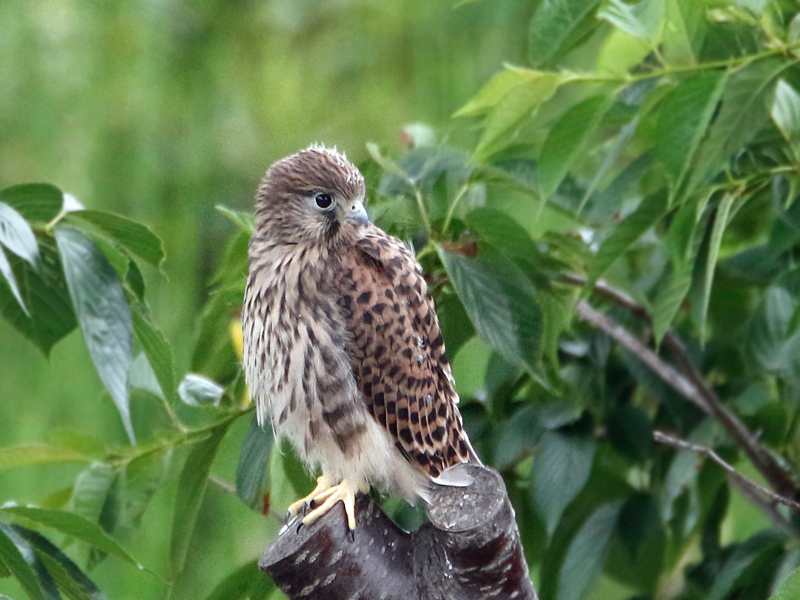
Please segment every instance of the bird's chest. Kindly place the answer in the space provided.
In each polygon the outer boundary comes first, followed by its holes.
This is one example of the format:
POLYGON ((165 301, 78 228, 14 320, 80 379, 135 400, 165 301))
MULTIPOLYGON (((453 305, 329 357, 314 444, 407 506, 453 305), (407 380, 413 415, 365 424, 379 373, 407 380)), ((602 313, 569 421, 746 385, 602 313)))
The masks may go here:
POLYGON ((262 261, 255 261, 250 271, 243 310, 244 358, 244 369, 251 396, 257 405, 259 420, 263 423, 268 417, 276 429, 293 430, 293 423, 307 422, 314 417, 316 395, 318 386, 315 375, 320 365, 320 345, 330 343, 335 329, 337 296, 331 286, 337 274, 337 266, 307 251, 279 256, 261 256, 262 261))

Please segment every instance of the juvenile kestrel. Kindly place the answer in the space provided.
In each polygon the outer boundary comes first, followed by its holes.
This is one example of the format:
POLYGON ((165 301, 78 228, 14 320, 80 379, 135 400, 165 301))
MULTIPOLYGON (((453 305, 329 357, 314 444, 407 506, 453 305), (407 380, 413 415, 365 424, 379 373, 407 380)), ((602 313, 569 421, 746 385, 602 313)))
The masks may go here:
POLYGON ((351 531, 355 528, 354 503, 356 491, 368 491, 370 484, 387 493, 399 493, 412 503, 418 498, 428 501, 431 485, 446 482, 441 472, 459 462, 479 462, 462 427, 458 401, 434 306, 419 264, 403 243, 370 223, 364 208, 365 182, 357 168, 335 150, 314 146, 272 164, 257 189, 255 207, 256 229, 249 246, 250 268, 243 309, 244 363, 247 384, 256 403, 259 424, 270 420, 277 434, 288 437, 307 467, 322 469, 315 491, 289 508, 289 517, 312 507, 302 523, 312 522, 342 499, 351 531))

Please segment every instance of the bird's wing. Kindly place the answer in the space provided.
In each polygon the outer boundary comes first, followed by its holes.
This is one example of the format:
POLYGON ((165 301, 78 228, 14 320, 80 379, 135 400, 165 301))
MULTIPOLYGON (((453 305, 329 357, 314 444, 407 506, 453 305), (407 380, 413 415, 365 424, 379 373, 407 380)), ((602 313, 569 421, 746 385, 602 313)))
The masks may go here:
POLYGON ((342 282, 341 304, 350 336, 349 351, 357 384, 370 413, 389 433, 400 451, 413 465, 435 478, 446 468, 460 462, 477 461, 466 434, 456 405, 458 401, 433 302, 416 260, 402 242, 371 226, 366 235, 343 256, 344 278, 342 282))

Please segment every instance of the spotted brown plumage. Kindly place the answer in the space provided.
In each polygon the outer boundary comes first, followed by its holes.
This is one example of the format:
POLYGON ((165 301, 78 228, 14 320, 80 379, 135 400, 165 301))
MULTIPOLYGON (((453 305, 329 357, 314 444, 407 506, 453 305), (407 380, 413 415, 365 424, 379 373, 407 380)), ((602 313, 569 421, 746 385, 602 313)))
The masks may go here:
POLYGON ((303 519, 310 523, 339 500, 344 500, 351 529, 354 525, 352 495, 373 485, 386 492, 399 493, 412 502, 418 497, 426 499, 430 483, 456 462, 478 461, 465 434, 456 405, 458 401, 433 304, 417 261, 403 243, 368 222, 363 206, 365 191, 362 175, 342 154, 322 147, 312 147, 275 163, 267 172, 256 193, 256 228, 249 247, 250 270, 243 307, 244 368, 261 425, 269 419, 276 433, 288 437, 308 467, 323 471, 316 491, 290 508, 290 514, 300 511, 312 501, 320 506, 303 519))

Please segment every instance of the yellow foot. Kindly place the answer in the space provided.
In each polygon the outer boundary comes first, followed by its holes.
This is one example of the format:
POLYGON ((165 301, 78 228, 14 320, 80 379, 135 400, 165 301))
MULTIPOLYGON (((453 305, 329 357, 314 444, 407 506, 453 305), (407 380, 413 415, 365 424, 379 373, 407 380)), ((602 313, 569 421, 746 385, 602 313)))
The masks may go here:
POLYGON ((347 479, 336 485, 332 485, 329 479, 324 475, 318 479, 318 484, 314 491, 305 498, 293 504, 289 509, 290 514, 296 514, 314 503, 313 509, 302 519, 302 526, 310 525, 330 510, 337 502, 342 501, 344 505, 347 518, 348 528, 352 532, 356 527, 354 506, 356 493, 360 491, 365 492, 369 491, 369 486, 364 482, 357 483, 347 479))
POLYGON ((290 505, 287 510, 286 519, 287 523, 300 513, 306 514, 312 502, 320 503, 321 499, 320 497, 325 495, 333 486, 329 478, 322 474, 317 480, 317 484, 313 491, 305 497, 298 500, 290 505))

